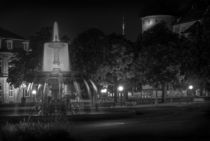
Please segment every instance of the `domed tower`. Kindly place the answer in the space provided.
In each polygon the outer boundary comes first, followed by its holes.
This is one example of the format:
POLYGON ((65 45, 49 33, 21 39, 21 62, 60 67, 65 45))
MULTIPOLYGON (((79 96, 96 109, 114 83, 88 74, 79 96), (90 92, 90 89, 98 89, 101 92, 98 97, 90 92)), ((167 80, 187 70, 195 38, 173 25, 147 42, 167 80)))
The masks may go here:
POLYGON ((169 15, 153 15, 149 16, 146 16, 141 18, 142 26, 141 24, 142 28, 141 26, 142 30, 142 34, 145 30, 146 31, 151 28, 155 25, 162 22, 165 22, 168 27, 168 28, 172 30, 173 23, 175 19, 173 16, 169 15))

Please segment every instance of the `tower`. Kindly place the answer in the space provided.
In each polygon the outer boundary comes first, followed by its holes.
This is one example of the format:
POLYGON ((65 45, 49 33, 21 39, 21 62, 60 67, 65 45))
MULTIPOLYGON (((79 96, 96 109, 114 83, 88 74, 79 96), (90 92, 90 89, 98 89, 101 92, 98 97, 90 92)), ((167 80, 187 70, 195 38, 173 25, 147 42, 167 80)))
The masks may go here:
POLYGON ((125 36, 125 27, 126 23, 125 25, 125 19, 123 15, 122 28, 122 35, 125 36))

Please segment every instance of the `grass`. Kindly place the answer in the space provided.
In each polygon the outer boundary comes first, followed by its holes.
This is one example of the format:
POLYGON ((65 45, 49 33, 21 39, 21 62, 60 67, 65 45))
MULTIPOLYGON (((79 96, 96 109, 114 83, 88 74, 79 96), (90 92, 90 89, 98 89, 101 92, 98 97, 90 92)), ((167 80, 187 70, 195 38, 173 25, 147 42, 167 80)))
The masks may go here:
POLYGON ((38 141, 51 140, 68 140, 68 141, 72 140, 71 136, 70 135, 70 128, 71 126, 69 122, 67 121, 58 121, 43 123, 45 122, 34 122, 22 121, 18 123, 7 123, 1 127, 0 138, 0 140, 5 141, 24 141, 28 140, 33 141, 40 140, 38 141))

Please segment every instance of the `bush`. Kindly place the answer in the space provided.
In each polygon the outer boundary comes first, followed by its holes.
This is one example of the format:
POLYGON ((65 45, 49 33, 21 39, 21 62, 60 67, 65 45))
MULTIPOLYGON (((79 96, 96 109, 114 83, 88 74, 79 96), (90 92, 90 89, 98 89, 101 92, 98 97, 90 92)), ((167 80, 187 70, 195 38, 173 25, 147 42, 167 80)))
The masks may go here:
POLYGON ((14 141, 12 140, 19 141, 24 141, 28 140, 32 141, 39 140, 51 140, 49 139, 58 140, 56 139, 63 140, 69 140, 70 138, 70 124, 66 122, 51 122, 47 123, 39 122, 26 122, 25 121, 15 124, 7 123, 3 126, 1 128, 1 138, 0 140, 5 141, 14 141))

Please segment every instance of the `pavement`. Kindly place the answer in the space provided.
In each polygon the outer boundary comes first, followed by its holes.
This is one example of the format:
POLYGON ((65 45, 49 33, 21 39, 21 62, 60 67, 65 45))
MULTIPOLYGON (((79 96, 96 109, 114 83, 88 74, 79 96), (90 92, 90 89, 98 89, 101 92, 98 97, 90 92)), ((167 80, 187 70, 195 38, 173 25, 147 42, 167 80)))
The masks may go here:
MULTIPOLYGON (((210 103, 210 102, 174 102, 172 103, 168 103, 150 104, 142 104, 129 106, 119 105, 108 107, 99 107, 96 109, 95 107, 91 107, 89 111, 84 111, 86 110, 82 109, 77 113, 74 113, 68 112, 67 115, 93 115, 110 114, 110 113, 114 114, 114 112, 125 112, 132 109, 146 108, 150 108, 167 107, 179 107, 191 105, 198 104, 206 103, 210 103)), ((24 116, 28 115, 29 111, 33 109, 35 107, 31 106, 26 106, 22 107, 20 106, 17 106, 13 107, 0 107, 0 116, 24 116)))
MULTIPOLYGON (((70 121, 76 121, 71 123, 70 130, 70 134, 72 138, 76 141, 114 141, 118 140, 122 141, 139 140, 155 140, 166 141, 170 140, 177 141, 184 141, 188 140, 193 141, 206 141, 210 139, 210 126, 209 122, 210 112, 209 108, 210 104, 209 102, 192 102, 190 103, 173 103, 151 104, 131 106, 119 106, 107 108, 105 107, 100 107, 97 112, 93 109, 88 113, 82 112, 69 116, 70 121)), ((28 116, 12 116, 0 117, 0 123, 5 123, 5 121, 17 122, 26 118, 27 120, 28 116)), ((38 119, 42 118, 48 121, 54 117, 49 117, 47 118, 38 116, 34 116, 31 118, 38 119)))

